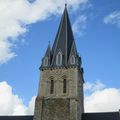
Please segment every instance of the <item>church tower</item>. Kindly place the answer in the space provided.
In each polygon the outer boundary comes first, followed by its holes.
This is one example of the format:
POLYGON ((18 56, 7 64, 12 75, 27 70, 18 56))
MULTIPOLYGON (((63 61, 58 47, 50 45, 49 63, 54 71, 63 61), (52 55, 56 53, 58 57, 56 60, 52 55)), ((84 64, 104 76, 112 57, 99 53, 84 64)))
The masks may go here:
POLYGON ((75 42, 70 22, 69 17, 67 10, 67 9, 66 5, 65 7, 60 24, 54 43, 52 49, 49 44, 44 57, 43 57, 41 66, 40 67, 40 81, 38 93, 35 103, 35 109, 34 120, 81 120, 81 116, 84 111, 84 105, 83 100, 84 102, 83 87, 84 82, 83 75, 83 70, 81 67, 81 59, 77 51, 75 42))

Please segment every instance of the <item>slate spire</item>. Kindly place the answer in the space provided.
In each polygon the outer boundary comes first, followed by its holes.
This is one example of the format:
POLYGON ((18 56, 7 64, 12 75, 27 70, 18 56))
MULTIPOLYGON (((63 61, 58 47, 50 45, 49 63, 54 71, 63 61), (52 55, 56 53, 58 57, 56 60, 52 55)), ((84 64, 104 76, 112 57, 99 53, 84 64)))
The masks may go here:
POLYGON ((77 53, 76 45, 75 42, 73 34, 71 25, 67 9, 67 4, 65 4, 65 7, 62 17, 57 33, 52 49, 52 51, 49 46, 45 55, 46 57, 48 53, 49 54, 50 54, 49 68, 50 67, 56 67, 61 66, 66 67, 71 65, 73 66, 78 65, 79 57, 77 53), (74 55, 74 59, 71 60, 75 63, 74 64, 72 63, 73 64, 70 63, 71 56, 73 57, 74 55), (61 54, 62 56, 62 58, 61 58, 57 55, 61 54), (61 64, 56 64, 61 62, 60 61, 60 60, 62 60, 61 64))
POLYGON ((48 46, 46 50, 45 56, 43 57, 47 57, 50 56, 51 52, 50 42, 49 41, 48 46))
POLYGON ((51 58, 51 53, 50 40, 48 46, 49 47, 47 47, 45 55, 43 59, 42 65, 40 66, 44 66, 45 61, 47 61, 46 66, 45 64, 46 67, 50 66, 51 58))
POLYGON ((73 43, 74 45, 74 38, 72 30, 71 25, 69 18, 68 12, 67 9, 67 5, 65 5, 65 7, 62 17, 58 31, 56 37, 55 41, 53 45, 52 52, 53 56, 52 61, 52 65, 54 66, 56 62, 55 63, 56 59, 56 55, 57 55, 59 51, 61 51, 63 55, 63 65, 67 66, 68 62, 68 60, 72 46, 73 43))

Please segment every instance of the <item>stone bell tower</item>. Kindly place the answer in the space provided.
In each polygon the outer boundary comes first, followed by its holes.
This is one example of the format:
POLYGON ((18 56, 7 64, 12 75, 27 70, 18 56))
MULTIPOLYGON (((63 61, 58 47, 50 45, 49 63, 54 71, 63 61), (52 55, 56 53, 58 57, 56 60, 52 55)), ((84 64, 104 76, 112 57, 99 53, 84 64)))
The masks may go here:
POLYGON ((38 93, 35 103, 35 109, 34 120, 81 120, 81 115, 84 111, 84 105, 83 100, 84 102, 83 91, 83 85, 84 81, 83 76, 83 70, 81 67, 81 59, 78 54, 77 51, 75 42, 72 30, 66 6, 65 7, 60 24, 54 43, 52 49, 51 48, 49 44, 45 54, 45 55, 42 60, 42 63, 40 69, 40 81, 38 93))

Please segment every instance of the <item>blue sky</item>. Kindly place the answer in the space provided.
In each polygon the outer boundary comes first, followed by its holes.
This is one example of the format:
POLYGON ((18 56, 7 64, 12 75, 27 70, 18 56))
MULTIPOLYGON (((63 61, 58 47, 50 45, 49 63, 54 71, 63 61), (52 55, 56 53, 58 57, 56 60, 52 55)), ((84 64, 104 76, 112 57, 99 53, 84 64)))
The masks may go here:
MULTIPOLYGON (((120 86, 120 63, 119 65, 120 57, 120 1, 118 0, 81 0, 76 2, 72 2, 68 0, 68 8, 69 14, 73 28, 74 35, 78 51, 82 58, 82 65, 84 69, 84 77, 85 81, 91 83, 95 83, 95 85, 97 80, 107 88, 114 88, 119 90, 120 86)), ((6 28, 10 27, 6 25, 16 25, 20 26, 20 30, 16 27, 17 34, 14 31, 10 34, 3 30, 2 33, 5 32, 9 36, 1 37, 0 38, 3 43, 7 41, 9 44, 6 49, 10 49, 3 56, 4 50, 0 45, 0 56, 2 56, 0 60, 0 82, 6 81, 13 89, 13 93, 19 95, 23 100, 24 104, 28 104, 28 102, 32 97, 37 95, 39 79, 40 75, 39 67, 41 63, 41 60, 45 53, 45 51, 48 45, 48 41, 50 41, 52 46, 56 35, 61 18, 61 15, 64 8, 64 1, 59 3, 59 0, 57 1, 56 5, 52 3, 54 8, 52 8, 50 13, 48 12, 48 8, 45 8, 47 2, 51 2, 47 0, 43 2, 44 7, 38 8, 32 11, 31 16, 27 15, 27 17, 19 12, 16 14, 20 13, 20 17, 14 17, 11 15, 17 15, 12 11, 6 14, 6 17, 8 14, 8 18, 12 18, 13 22, 7 24, 1 20, 0 30, 2 25, 6 28), (37 13, 40 9, 44 9, 43 10, 42 14, 37 13), (11 54, 12 52, 12 57, 6 57, 11 54)), ((17 8, 27 13, 30 9, 24 10, 25 7, 22 8, 17 8)), ((8 4, 14 7, 14 3, 10 3, 8 4)), ((30 5, 35 4, 36 1, 33 1, 30 5)), ((3 5, 7 5, 8 2, 0 4, 3 5)), ((38 7, 37 4, 40 6, 38 1, 35 7, 38 7)), ((20 6, 27 4, 23 2, 20 6)), ((86 95, 90 93, 86 91, 86 95)), ((0 16, 2 17, 4 21, 4 16, 0 16)), ((0 12, 4 12, 1 9, 0 12)))

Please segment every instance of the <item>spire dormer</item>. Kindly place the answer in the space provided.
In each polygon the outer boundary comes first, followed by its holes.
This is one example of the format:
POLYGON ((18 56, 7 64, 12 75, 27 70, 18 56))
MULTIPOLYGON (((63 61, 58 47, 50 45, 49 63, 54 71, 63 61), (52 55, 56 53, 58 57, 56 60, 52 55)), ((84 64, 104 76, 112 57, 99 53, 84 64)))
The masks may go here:
POLYGON ((45 55, 42 61, 42 67, 50 67, 51 59, 51 50, 50 43, 49 41, 48 47, 46 51, 45 55))

